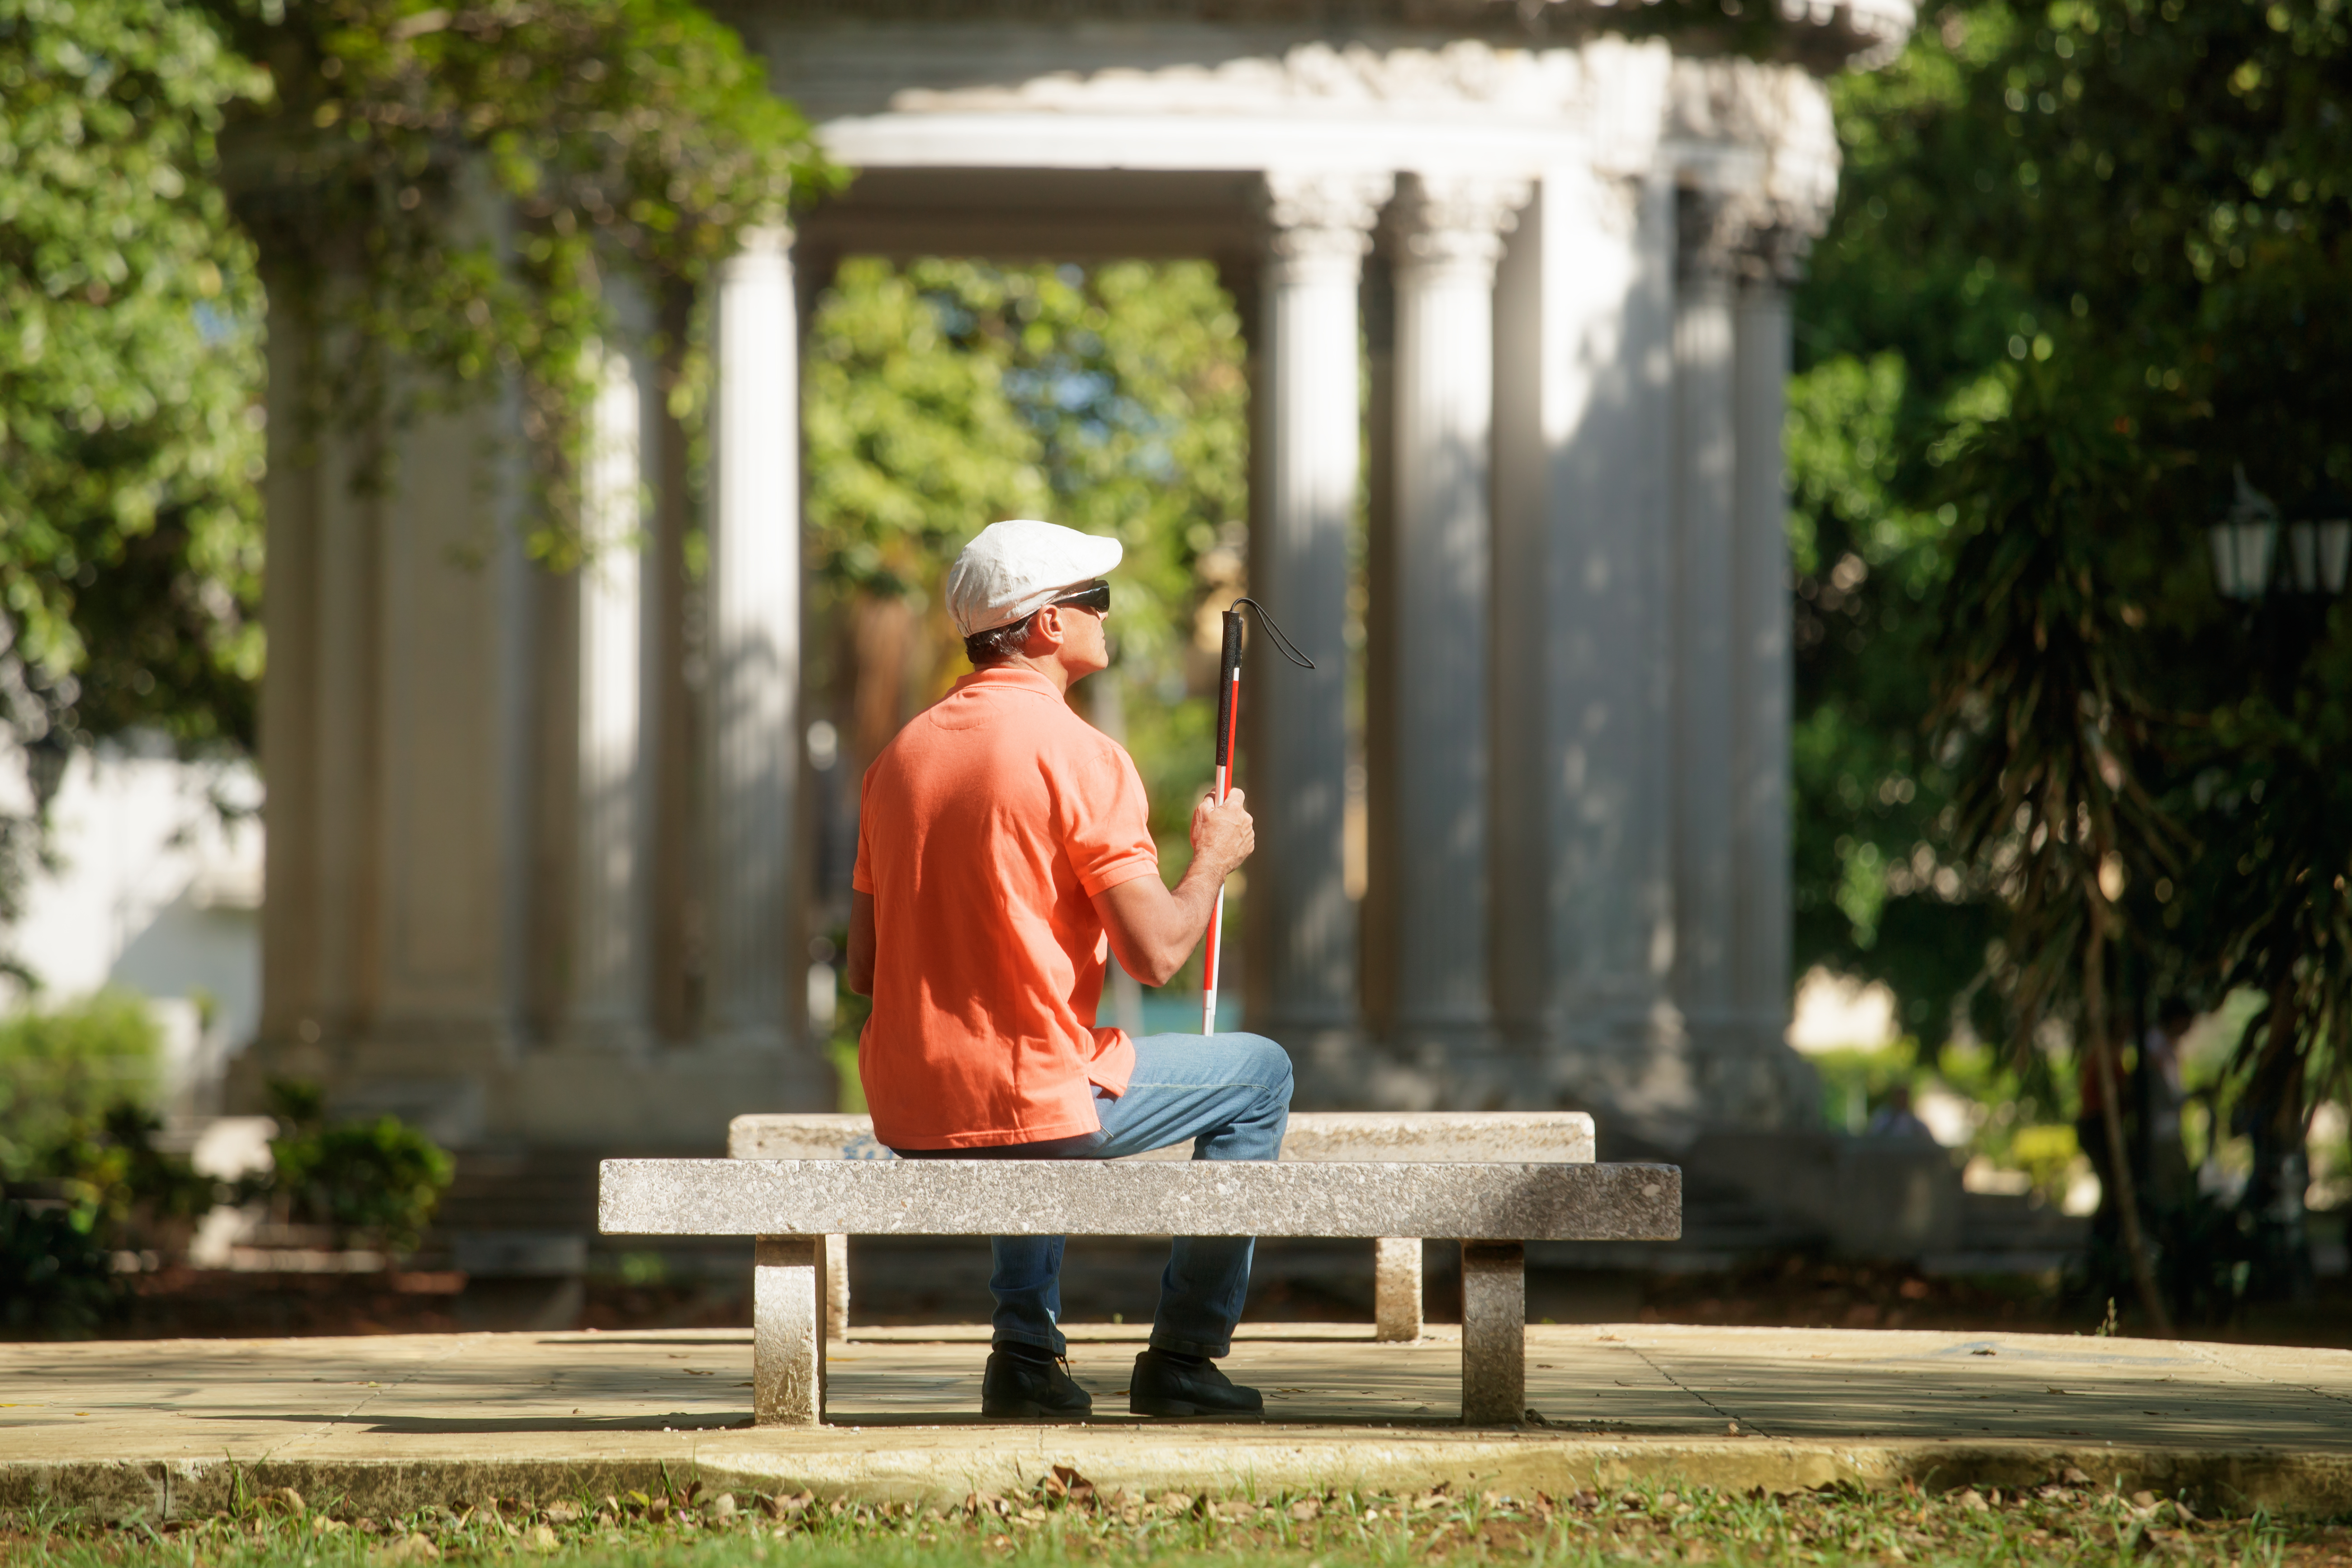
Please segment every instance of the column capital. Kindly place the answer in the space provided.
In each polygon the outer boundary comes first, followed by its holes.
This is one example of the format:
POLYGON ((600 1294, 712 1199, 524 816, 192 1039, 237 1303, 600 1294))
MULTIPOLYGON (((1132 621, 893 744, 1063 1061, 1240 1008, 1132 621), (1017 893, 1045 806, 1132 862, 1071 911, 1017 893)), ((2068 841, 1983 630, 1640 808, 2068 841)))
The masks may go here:
POLYGON ((1612 174, 1596 169, 1565 178, 1547 174, 1544 190, 1548 208, 1555 199, 1566 202, 1571 214, 1587 230, 1622 240, 1633 236, 1638 226, 1643 185, 1640 177, 1612 174))
POLYGON ((721 284, 774 276, 779 268, 789 268, 795 233, 788 224, 773 221, 744 229, 738 247, 720 261, 718 273, 721 284))
POLYGON ((1504 237, 1516 225, 1518 212, 1531 197, 1532 181, 1527 176, 1457 174, 1419 174, 1405 181, 1397 202, 1395 223, 1403 255, 1410 264, 1435 265, 1464 264, 1491 268, 1500 259, 1504 237))
POLYGON ((1369 248, 1370 234, 1394 189, 1394 177, 1387 173, 1319 170, 1270 170, 1265 174, 1261 205, 1268 226, 1268 249, 1277 260, 1331 258, 1355 263, 1369 248))
POLYGON ((1757 193, 1685 187, 1678 202, 1678 272, 1688 281, 1787 286, 1799 279, 1815 234, 1794 204, 1775 201, 1757 193))

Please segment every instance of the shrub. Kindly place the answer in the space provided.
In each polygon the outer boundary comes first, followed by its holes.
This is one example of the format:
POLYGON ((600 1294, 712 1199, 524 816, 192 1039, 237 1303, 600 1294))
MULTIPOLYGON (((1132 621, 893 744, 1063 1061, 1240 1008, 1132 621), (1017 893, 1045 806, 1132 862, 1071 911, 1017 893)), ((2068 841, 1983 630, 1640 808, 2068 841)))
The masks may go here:
POLYGON ((152 1247, 173 1254, 183 1250, 195 1222, 227 1194, 223 1184, 196 1173, 185 1156, 157 1150, 153 1139, 163 1124, 154 1113, 130 1100, 119 1100, 106 1109, 95 1128, 79 1121, 37 1161, 42 1174, 63 1183, 72 1199, 94 1207, 109 1233, 107 1239, 117 1247, 152 1247))
POLYGON ((320 1097, 314 1086, 281 1081, 271 1086, 273 1103, 288 1133, 270 1143, 275 1166, 266 1186, 289 1220, 331 1226, 341 1247, 372 1238, 385 1251, 400 1253, 415 1249, 455 1171, 451 1158, 421 1131, 389 1115, 372 1121, 326 1124, 320 1097))
POLYGON ((146 1103, 156 1092, 161 1035, 145 1003, 136 996, 110 990, 54 1010, 27 1009, 0 1022, 0 1179, 22 1179, 36 1174, 80 1128, 96 1124, 116 1102, 146 1103))
POLYGON ((123 1298, 122 1280, 114 1271, 103 1218, 95 1205, 29 1201, 12 1197, 0 1200, 0 1333, 8 1338, 87 1336, 117 1310, 123 1298))

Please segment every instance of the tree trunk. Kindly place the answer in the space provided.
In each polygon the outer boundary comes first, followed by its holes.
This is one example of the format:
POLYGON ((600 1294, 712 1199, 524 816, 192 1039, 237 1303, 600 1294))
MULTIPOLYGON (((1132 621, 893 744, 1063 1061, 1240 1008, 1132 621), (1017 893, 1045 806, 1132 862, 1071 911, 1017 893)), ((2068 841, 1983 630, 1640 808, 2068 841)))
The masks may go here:
POLYGON ((2084 959, 2084 1002, 2086 1045, 2091 1051, 2102 1088, 2102 1118, 2116 1190, 2111 1196, 2117 1205, 2122 1234, 2134 1279, 2143 1307, 2158 1333, 2169 1338, 2174 1329, 2155 1277, 2143 1230, 2122 1119, 2114 1048, 2108 1033, 2103 967, 2106 937, 2106 911, 2103 899, 2094 892, 2090 900, 2089 936, 2084 959))
POLYGON ((2303 1083, 2306 1057, 2295 1048, 2296 1013, 2291 979, 2283 979, 2273 990, 2265 1041, 2249 1084, 2247 1112, 2254 1163, 2242 1204, 2255 1222, 2255 1282, 2262 1298, 2296 1300, 2308 1295, 2312 1285, 2307 1234, 2304 1217, 2304 1194, 2307 1180, 2303 1083))

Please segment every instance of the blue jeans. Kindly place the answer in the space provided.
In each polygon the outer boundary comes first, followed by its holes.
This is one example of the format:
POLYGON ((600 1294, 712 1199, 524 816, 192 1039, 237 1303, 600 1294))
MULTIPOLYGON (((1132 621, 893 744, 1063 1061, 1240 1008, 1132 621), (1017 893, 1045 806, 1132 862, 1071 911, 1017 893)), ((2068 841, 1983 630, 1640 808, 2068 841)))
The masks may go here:
MULTIPOLYGON (((1101 1134, 1050 1143, 936 1152, 929 1157, 1113 1158, 1162 1148, 1191 1139, 1195 1160, 1275 1160, 1286 1131, 1294 1078, 1288 1058, 1278 1043, 1255 1035, 1234 1033, 1210 1036, 1162 1035, 1135 1038, 1136 1069, 1125 1093, 1116 1098, 1095 1091, 1101 1134)), ((1252 1237, 1174 1237, 1163 1279, 1150 1342, 1158 1348, 1202 1356, 1223 1356, 1243 1308, 1254 1250, 1252 1237)), ((1059 1328, 1062 1236, 993 1237, 993 1342, 1024 1344, 1064 1356, 1067 1345, 1059 1328)))

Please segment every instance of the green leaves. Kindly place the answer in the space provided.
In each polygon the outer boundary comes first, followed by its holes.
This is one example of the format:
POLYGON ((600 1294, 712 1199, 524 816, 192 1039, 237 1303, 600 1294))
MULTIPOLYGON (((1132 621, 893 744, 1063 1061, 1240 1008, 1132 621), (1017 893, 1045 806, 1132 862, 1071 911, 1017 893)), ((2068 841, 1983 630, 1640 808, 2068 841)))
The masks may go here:
POLYGON ((102 1234, 100 1213, 90 1205, 36 1206, 19 1199, 0 1197, 0 1331, 12 1339, 37 1337, 79 1338, 94 1333, 120 1307, 125 1293, 123 1280, 113 1269, 113 1251, 102 1234))
POLYGON ((1897 991, 1902 1027, 1934 1047, 1948 1032, 1952 1001, 1976 980, 1983 947, 1980 884, 1949 851, 1940 819, 1949 779, 1926 745, 1921 724, 1930 701, 1925 647, 1934 626, 1927 605, 1948 570, 1948 513, 1904 494, 1904 424, 1911 381, 1901 355, 1885 351, 1867 359, 1843 354, 1822 360, 1790 381, 1786 434, 1795 591, 1792 611, 1801 705, 1792 737, 1791 761, 1797 802, 1793 851, 1797 962, 1885 978, 1897 991))
MULTIPOLYGON (((791 198, 837 184, 797 112, 768 90, 763 68, 734 34, 689 0, 538 0, 492 5, 426 6, 411 0, 319 0, 294 7, 252 0, 188 0, 214 13, 240 49, 268 63, 278 91, 266 112, 248 116, 232 138, 239 211, 262 244, 278 308, 354 334, 356 352, 327 376, 315 418, 353 430, 426 406, 465 405, 519 379, 543 508, 531 544, 561 563, 578 552, 572 492, 587 346, 614 327, 617 278, 631 275, 659 314, 679 379, 671 399, 684 412, 700 407, 704 358, 686 352, 688 293, 751 226, 782 221, 791 198)), ((362 481, 390 482, 380 468, 362 481)))
POLYGON ((259 570, 258 293, 251 253, 210 175, 215 132, 232 107, 268 93, 268 77, 227 52, 205 19, 189 9, 106 0, 0 0, 0 689, 16 668, 24 694, 1 716, 25 739, 88 737, 135 723, 158 723, 184 741, 250 742, 261 639, 256 619, 259 570))
POLYGON ((51 1009, 25 1007, 0 1022, 0 1180, 21 1180, 41 1173, 40 1163, 80 1126, 97 1123, 108 1107, 121 1101, 145 1102, 156 1089, 162 1044, 157 1026, 142 999, 109 990, 68 1005, 51 1009))
POLYGON ((2340 816, 2338 778, 2309 772, 2347 690, 2340 619, 2284 599, 2248 615, 2215 595, 2203 538, 2238 463, 2290 510, 2324 490, 2352 491, 2352 318, 2332 305, 2352 226, 2342 68, 2352 54, 2352 20, 2336 5, 2210 5, 2074 0, 2044 7, 1981 3, 1937 12, 1891 68, 1833 83, 1847 163, 1840 209, 1799 302, 1801 375, 1791 390, 1792 533, 1800 565, 1797 886, 1806 949, 1916 989, 1922 972, 1888 935, 1906 865, 1923 852, 2012 925, 1994 970, 2014 1001, 2075 1005, 2051 944, 2076 940, 2084 899, 2106 907, 2129 940, 2128 992, 2186 986, 2208 994, 2283 964, 2301 974, 2338 968, 2324 908, 2348 850, 2319 822, 2264 836, 2289 792, 2340 816), (1830 575, 1848 554, 1864 577, 1826 614, 1830 575), (1922 755, 1914 737, 1933 671, 1937 733, 1922 755), (1865 897, 1874 855, 1887 880, 1883 901, 1865 897), (1916 803, 1883 798, 1909 779, 1916 803))
POLYGON ((2152 739, 2147 668, 2127 621, 2116 559, 2144 504, 2144 479, 2129 447, 2073 387, 2038 371, 2023 376, 2011 414, 1984 426, 1960 447, 1944 479, 1964 519, 1938 637, 1937 732, 1958 774, 1951 836, 1960 851, 1990 866, 2011 916, 2011 950, 2023 968, 2015 992, 2029 1018, 2070 978, 2094 921, 2130 883, 2176 868, 2182 840, 2138 776, 2152 739))
POLYGON ((394 1117, 383 1116, 373 1121, 339 1123, 299 1131, 269 1143, 275 1165, 270 1189, 286 1200, 292 1219, 332 1226, 346 1246, 362 1237, 394 1254, 414 1251, 455 1171, 451 1158, 421 1132, 394 1117))
MULTIPOLYGON (((324 426, 360 436, 359 481, 387 483, 385 426, 420 407, 460 404, 520 386, 543 503, 531 542, 559 562, 577 552, 571 510, 584 345, 611 326, 616 274, 635 273, 658 310, 682 413, 699 406, 704 357, 689 351, 688 290, 751 224, 777 221, 791 197, 837 179, 737 37, 688 0, 572 0, 446 7, 379 0, 0 0, 0 721, 44 757, 137 724, 161 727, 184 745, 252 746, 264 647, 260 629, 263 299, 294 340, 336 338, 335 363, 300 366, 317 395, 291 444, 324 426)), ((5 920, 34 837, 24 819, 0 815, 0 920, 5 920)))
MULTIPOLYGON (((1800 641, 1798 932, 1811 948, 1915 990, 1922 969, 1898 931, 1898 848, 1863 817, 1882 742, 1853 713, 1889 713, 1882 693, 1931 674, 1936 704, 1918 799, 1937 805, 1914 856, 1946 861, 1982 921, 1974 946, 2009 1016, 1979 1016, 2028 1065, 2039 1020, 2062 1017, 2081 1051, 2129 1043, 2158 997, 2181 992, 2206 1005, 2243 987, 2263 997, 2234 1062, 2237 1122, 2252 1131, 2254 1174, 2242 1204, 2262 1278, 2284 1289, 2297 1279, 2305 1108, 2347 1089, 2352 822, 2352 651, 2345 607, 2280 592, 2243 606, 2216 595, 2205 541, 2240 466, 2292 516, 2334 515, 2352 482, 2352 317, 2337 304, 2352 222, 2345 89, 2352 22, 2332 0, 2260 6, 2158 0, 2071 0, 2044 6, 1979 4, 1937 13, 1892 70, 1836 85, 1849 163, 1841 207, 1801 310, 1809 382, 1791 404, 1800 554, 1829 569, 1841 538, 1871 582, 1837 637, 1800 641), (1887 400, 1856 394, 1848 363, 1895 353, 1907 375, 1891 417, 1902 458, 1885 474, 1858 460, 1887 400), (1901 637, 1902 596, 1867 542, 1910 533, 1934 637, 1901 637), (1942 542, 1906 527, 1906 513, 1947 523, 1942 542)), ((2197 1257, 2215 1221, 2171 1214, 2170 1256, 2197 1257)), ((2129 1241, 2152 1317, 2162 1310, 2147 1251, 2129 1241)), ((2127 1239, 2138 1224, 2123 1173, 2116 1174, 2127 1239)))
POLYGON ((1035 310, 1036 281, 972 264, 921 261, 900 272, 883 261, 855 258, 844 263, 814 321, 804 383, 809 471, 807 514, 819 571, 831 592, 935 597, 933 590, 961 542, 999 518, 1045 514, 1050 506, 1040 434, 1022 417, 1003 383, 1007 367, 1019 357, 1021 308, 1035 310))

